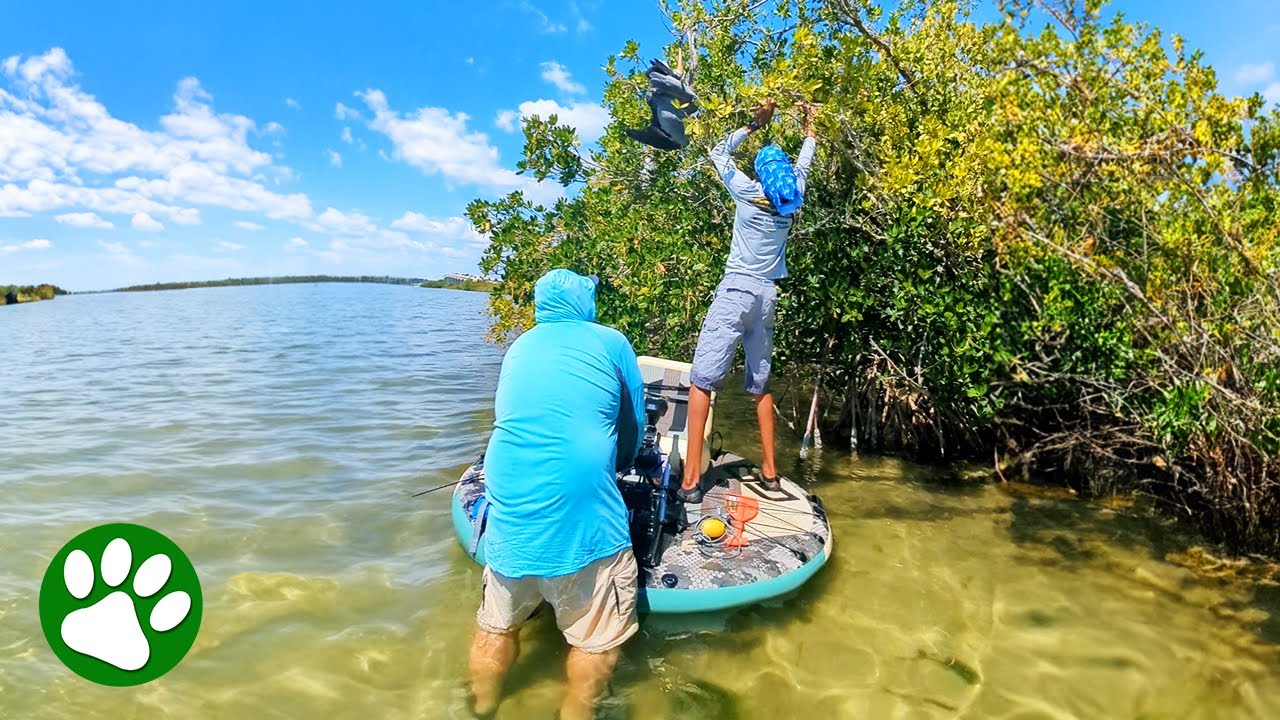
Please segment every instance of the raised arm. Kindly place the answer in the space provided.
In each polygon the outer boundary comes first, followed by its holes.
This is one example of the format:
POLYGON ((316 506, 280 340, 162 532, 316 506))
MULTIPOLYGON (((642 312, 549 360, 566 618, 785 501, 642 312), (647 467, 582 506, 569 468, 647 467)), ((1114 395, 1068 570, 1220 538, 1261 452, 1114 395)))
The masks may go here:
POLYGON ((775 106, 774 100, 769 99, 757 109, 751 124, 735 130, 714 147, 711 153, 711 159, 718 175, 735 200, 750 202, 755 194, 755 183, 738 168, 734 162, 732 155, 751 132, 767 124, 772 118, 775 106))
POLYGON ((805 106, 805 120, 804 131, 806 136, 794 166, 797 177, 799 188, 803 193, 806 188, 807 178, 816 150, 816 137, 813 123, 817 112, 816 106, 810 104, 805 106))
POLYGON ((814 137, 810 136, 805 138, 800 152, 794 165, 799 188, 802 192, 806 189, 807 183, 807 176, 814 158, 816 147, 816 141, 814 137))
POLYGON ((732 197, 736 200, 749 201, 753 187, 751 180, 736 166, 732 154, 741 144, 750 132, 747 128, 737 128, 713 148, 710 157, 715 170, 732 197))

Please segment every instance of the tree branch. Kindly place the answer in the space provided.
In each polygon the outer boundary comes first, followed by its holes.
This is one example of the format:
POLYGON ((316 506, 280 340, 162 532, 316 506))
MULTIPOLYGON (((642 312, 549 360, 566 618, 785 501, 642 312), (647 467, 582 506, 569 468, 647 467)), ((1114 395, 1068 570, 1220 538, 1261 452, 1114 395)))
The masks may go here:
POLYGON ((859 11, 846 2, 839 3, 849 23, 862 35, 877 47, 898 73, 907 88, 918 95, 915 85, 917 79, 915 75, 902 64, 892 50, 889 44, 878 34, 869 28, 864 22, 859 11))

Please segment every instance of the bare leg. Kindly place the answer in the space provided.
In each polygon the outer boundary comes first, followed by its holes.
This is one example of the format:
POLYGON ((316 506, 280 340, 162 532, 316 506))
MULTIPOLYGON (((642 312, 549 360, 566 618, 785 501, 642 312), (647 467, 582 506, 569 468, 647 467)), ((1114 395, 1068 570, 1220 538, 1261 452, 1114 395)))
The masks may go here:
POLYGON ((762 472, 766 478, 773 478, 777 477, 774 452, 774 401, 771 392, 755 395, 757 419, 759 423, 762 447, 762 472))
POLYGON ((686 490, 691 490, 697 485, 701 474, 701 463, 706 425, 709 413, 711 397, 710 392, 692 384, 690 391, 687 430, 687 450, 684 467, 682 487, 686 490))
POLYGON ((601 653, 589 653, 571 647, 567 663, 567 682, 566 694, 560 710, 561 720, 590 720, 616 665, 620 652, 617 648, 601 653))
POLYGON ((472 683, 473 710, 477 715, 484 716, 496 710, 499 701, 502 682, 506 673, 514 663, 519 653, 518 629, 506 633, 496 634, 478 628, 474 637, 469 660, 472 683))

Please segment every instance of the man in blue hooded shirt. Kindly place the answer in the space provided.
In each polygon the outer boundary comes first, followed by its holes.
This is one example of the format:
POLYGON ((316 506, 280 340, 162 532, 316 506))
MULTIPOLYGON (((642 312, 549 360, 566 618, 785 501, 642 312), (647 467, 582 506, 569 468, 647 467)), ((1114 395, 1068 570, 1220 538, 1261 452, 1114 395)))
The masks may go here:
POLYGON ((596 280, 560 268, 544 275, 535 285, 535 326, 514 341, 503 360, 495 401, 495 423, 485 456, 486 492, 491 505, 487 525, 483 597, 471 657, 473 709, 482 716, 496 710, 502 678, 519 655, 518 629, 544 599, 554 608, 557 624, 572 647, 568 659, 568 687, 560 715, 567 720, 589 717, 617 659, 619 646, 637 631, 638 564, 632 552, 625 506, 616 483, 616 470, 630 467, 639 448, 644 424, 643 382, 635 353, 626 338, 616 330, 594 323, 596 280))
MULTIPOLYGON (((755 158, 756 179, 747 176, 734 163, 732 153, 750 134, 771 121, 775 106, 771 99, 760 108, 750 124, 731 133, 711 151, 711 161, 734 202, 736 209, 726 270, 700 331, 691 372, 687 457, 700 458, 712 391, 718 390, 729 373, 739 344, 743 346, 746 364, 744 389, 755 398, 762 443, 761 482, 769 490, 780 489, 774 457, 774 402, 769 386, 777 292, 774 282, 787 276, 785 257, 787 238, 802 202, 816 145, 813 123, 816 111, 814 105, 805 106, 805 138, 794 166, 780 148, 767 144, 755 158)), ((680 495, 685 502, 694 503, 702 500, 699 463, 686 463, 680 495)))

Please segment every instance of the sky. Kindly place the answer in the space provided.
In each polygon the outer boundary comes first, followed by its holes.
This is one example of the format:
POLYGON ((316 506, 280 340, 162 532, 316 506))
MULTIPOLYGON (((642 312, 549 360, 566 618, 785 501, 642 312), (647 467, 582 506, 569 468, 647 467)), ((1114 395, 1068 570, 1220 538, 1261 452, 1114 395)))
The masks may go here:
MULTIPOLYGON (((657 0, 502 0, 461 3, 243 2, 44 2, 6 3, 0 30, 0 284, 52 283, 77 292, 144 283, 290 274, 377 275, 436 278, 447 272, 474 273, 486 242, 463 217, 467 202, 522 189, 538 200, 553 200, 564 190, 518 175, 521 115, 557 113, 591 143, 609 119, 601 105, 605 59, 632 38, 651 56, 670 38, 657 0)), ((1223 90, 1236 94, 1258 93, 1280 103, 1280 2, 1269 0, 1170 1, 1116 0, 1111 8, 1184 36, 1217 69, 1223 90)))

